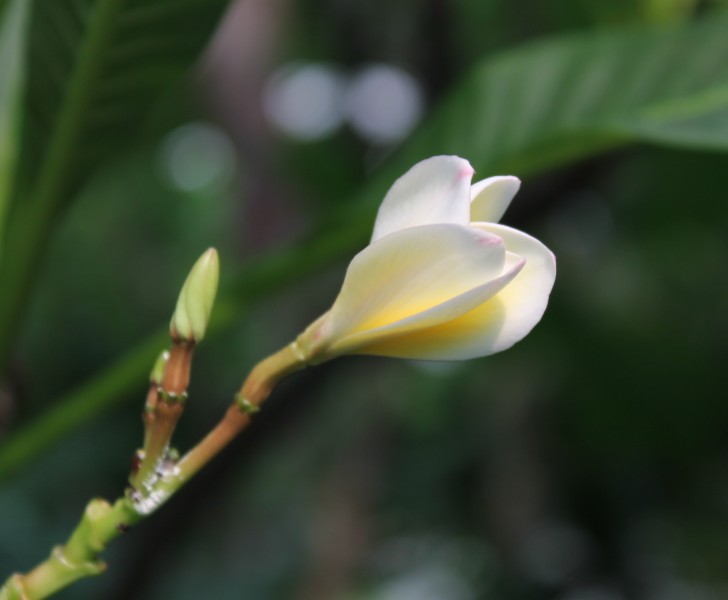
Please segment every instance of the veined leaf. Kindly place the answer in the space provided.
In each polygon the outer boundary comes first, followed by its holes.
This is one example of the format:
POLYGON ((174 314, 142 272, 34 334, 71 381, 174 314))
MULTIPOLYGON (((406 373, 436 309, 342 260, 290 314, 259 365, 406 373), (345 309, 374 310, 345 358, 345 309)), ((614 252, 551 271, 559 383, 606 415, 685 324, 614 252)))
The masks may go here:
POLYGON ((144 135, 157 102, 181 83, 209 37, 227 1, 223 0, 34 0, 29 36, 28 86, 25 104, 27 110, 20 170, 16 183, 0 271, 0 372, 19 321, 23 301, 55 216, 63 205, 100 164, 144 135))
POLYGON ((626 142, 642 140, 663 144, 728 150, 728 16, 719 15, 687 26, 648 30, 635 29, 617 32, 573 36, 531 44, 483 62, 454 92, 431 122, 425 125, 403 150, 397 168, 434 153, 455 153, 469 158, 484 174, 505 170, 522 173, 546 169, 626 142))
POLYGON ((4 223, 19 153, 20 113, 20 101, 25 79, 25 57, 26 29, 29 4, 29 0, 15 0, 9 6, 0 6, 2 17, 0 25, 0 259, 2 255, 2 244, 4 232, 4 223))
POLYGON ((658 143, 677 144, 689 147, 725 150, 728 145, 727 135, 728 131, 728 84, 685 98, 656 104, 637 115, 624 117, 613 124, 616 130, 620 129, 633 135, 658 143))

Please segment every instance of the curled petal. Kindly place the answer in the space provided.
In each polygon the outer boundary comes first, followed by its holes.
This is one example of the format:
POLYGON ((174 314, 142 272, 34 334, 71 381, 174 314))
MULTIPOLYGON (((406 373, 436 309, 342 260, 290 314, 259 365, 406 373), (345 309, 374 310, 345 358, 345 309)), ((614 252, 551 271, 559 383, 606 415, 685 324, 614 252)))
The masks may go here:
POLYGON ((474 172, 468 161, 455 156, 437 156, 425 160, 415 165, 394 183, 385 197, 379 209, 372 237, 373 242, 391 233, 414 226, 447 223, 465 225, 470 221, 470 182, 474 172))
POLYGON ((479 285, 459 295, 420 313, 381 327, 356 333, 336 342, 332 347, 333 352, 342 353, 374 354, 392 356, 397 356, 400 354, 392 354, 387 350, 392 339, 394 348, 399 348, 399 338, 421 330, 427 330, 438 325, 452 321, 468 313, 483 304, 499 292, 513 280, 525 265, 525 259, 515 254, 506 251, 505 265, 502 274, 479 285))
POLYGON ((482 230, 494 233, 503 239, 507 248, 526 259, 526 263, 517 276, 494 296, 470 312, 451 320, 431 327, 420 329, 370 345, 362 349, 361 353, 427 360, 460 360, 489 355, 506 349, 525 337, 542 317, 555 277, 555 260, 552 253, 539 241, 521 232, 502 225, 488 223, 473 225, 482 230))
POLYGON ((408 228, 383 238, 367 247, 354 258, 349 267, 340 293, 317 334, 319 346, 328 348, 352 335, 387 326, 420 314, 500 276, 504 271, 505 253, 503 242, 497 235, 468 226, 441 224, 408 228))
POLYGON ((500 220, 520 187, 520 180, 513 176, 494 176, 475 183, 471 189, 471 198, 470 221, 477 222, 489 222, 496 223, 500 220))

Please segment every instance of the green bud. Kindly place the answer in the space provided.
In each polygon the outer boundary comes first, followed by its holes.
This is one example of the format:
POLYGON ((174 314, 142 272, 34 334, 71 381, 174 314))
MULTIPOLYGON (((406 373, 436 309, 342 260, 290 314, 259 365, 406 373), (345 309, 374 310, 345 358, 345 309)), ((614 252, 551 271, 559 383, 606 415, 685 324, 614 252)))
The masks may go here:
POLYGON ((219 276, 219 261, 217 252, 214 248, 210 248, 200 257, 191 270, 183 286, 179 296, 174 314, 171 320, 170 327, 171 333, 185 340, 200 342, 204 337, 217 291, 219 276))
POLYGON ((157 359, 150 374, 150 383, 157 384, 161 384, 166 364, 169 358, 169 350, 165 350, 160 353, 157 359))

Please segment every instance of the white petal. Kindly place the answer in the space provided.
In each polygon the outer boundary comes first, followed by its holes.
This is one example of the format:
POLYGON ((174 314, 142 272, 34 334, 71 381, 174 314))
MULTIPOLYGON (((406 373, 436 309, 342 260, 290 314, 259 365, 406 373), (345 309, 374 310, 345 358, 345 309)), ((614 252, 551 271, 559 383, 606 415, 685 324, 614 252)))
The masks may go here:
POLYGON ((477 227, 502 237, 507 249, 525 258, 526 264, 517 276, 497 294, 475 309, 462 316, 435 326, 408 333, 363 348, 361 353, 427 360, 460 360, 489 355, 506 349, 527 335, 542 317, 555 277, 555 260, 552 253, 539 241, 519 231, 498 224, 482 224, 477 227))
POLYGON ((487 301, 509 284, 525 265, 525 259, 507 251, 503 273, 459 295, 420 313, 381 327, 355 333, 335 343, 331 349, 336 353, 351 353, 389 355, 386 351, 389 340, 394 340, 395 347, 399 346, 398 339, 403 335, 429 328, 455 319, 473 310, 487 301), (374 353, 371 348, 378 348, 374 353))
POLYGON ((512 199, 519 190, 521 182, 516 176, 494 176, 475 183, 471 189, 471 198, 470 221, 475 222, 499 222, 509 205, 512 199))
POLYGON ((436 156, 417 163, 394 183, 383 200, 378 212, 371 241, 377 240, 391 233, 413 226, 442 223, 466 225, 470 220, 470 182, 474 172, 468 161, 455 156, 436 156))
POLYGON ((356 333, 365 332, 389 325, 424 312, 500 276, 504 272, 505 252, 502 240, 493 234, 467 226, 441 224, 408 228, 385 237, 367 247, 354 258, 349 266, 341 291, 319 333, 320 344, 329 345, 334 344, 356 333))

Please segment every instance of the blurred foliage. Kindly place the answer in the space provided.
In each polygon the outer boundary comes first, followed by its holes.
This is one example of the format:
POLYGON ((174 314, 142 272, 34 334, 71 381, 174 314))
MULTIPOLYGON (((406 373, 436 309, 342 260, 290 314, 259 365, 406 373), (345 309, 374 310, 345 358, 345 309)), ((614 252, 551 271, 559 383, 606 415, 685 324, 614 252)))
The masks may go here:
POLYGON ((15 0, 14 5, 32 5, 27 44, 22 50, 27 70, 28 87, 25 91, 20 164, 8 213, 0 276, 4 283, 0 297, 0 365, 5 364, 9 346, 19 324, 36 265, 57 216, 99 166, 132 143, 139 143, 153 128, 148 122, 165 122, 169 116, 167 109, 158 114, 158 104, 171 93, 177 92, 193 60, 197 57, 225 3, 218 1, 117 2, 110 0, 15 0))
MULTIPOLYGON (((521 599, 599 600, 728 598, 728 451, 723 383, 728 296, 728 206, 724 200, 728 138, 728 21, 719 4, 676 1, 441 2, 239 2, 229 13, 191 83, 186 78, 209 38, 223 2, 34 1, 27 46, 18 27, 3 29, 1 65, 28 64, 21 126, 0 129, 0 148, 21 148, 19 169, 0 151, 0 190, 12 189, 0 259, 0 355, 8 360, 0 395, 0 471, 0 572, 29 568, 66 535, 89 496, 119 494, 141 429, 139 418, 148 367, 164 338, 154 332, 168 319, 187 268, 207 244, 222 250, 224 291, 213 335, 201 346, 178 444, 187 448, 216 421, 252 363, 288 340, 332 301, 348 258, 366 242, 375 207, 394 178, 424 156, 454 152, 471 160, 482 177, 503 170, 522 176, 524 185, 505 221, 541 238, 559 257, 557 284, 544 320, 526 340, 504 354, 464 364, 431 365, 348 357, 286 380, 249 432, 156 516, 109 549, 109 573, 66 592, 64 597, 438 600, 521 599), (286 139, 261 122, 256 103, 272 67, 291 59, 326 61, 347 69, 373 60, 402 65, 419 79, 429 104, 428 116, 399 148, 373 146, 346 128, 315 144, 286 139), (218 179, 193 188, 181 186, 172 153, 181 123, 214 122, 235 150, 234 173, 220 169, 218 179), (258 62, 253 69, 224 71, 244 47, 258 62)), ((13 123, 12 89, 18 73, 4 67, 0 76, 0 124, 13 123)), ((218 147, 193 136, 200 149, 182 167, 189 173, 218 147)), ((7 1, 0 8, 23 7, 23 0, 7 1)))

